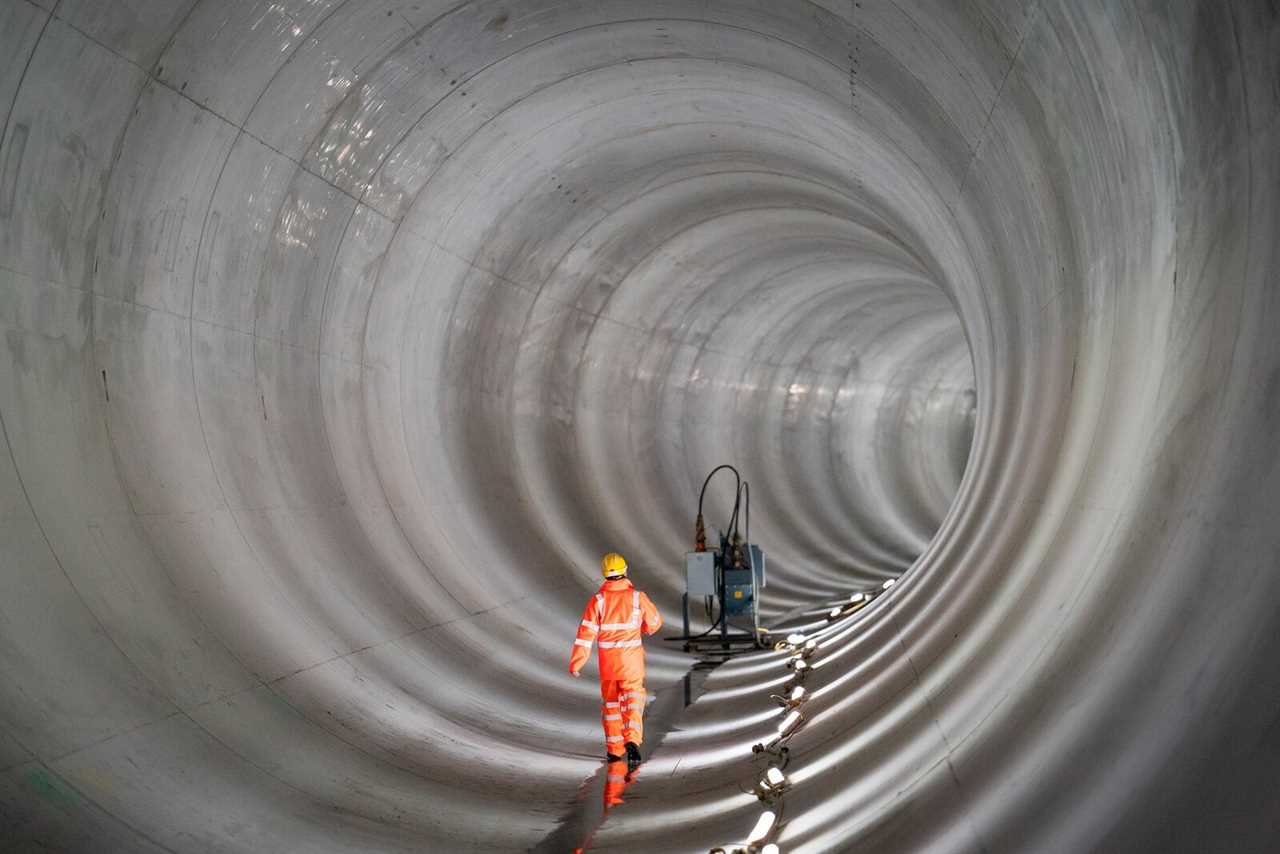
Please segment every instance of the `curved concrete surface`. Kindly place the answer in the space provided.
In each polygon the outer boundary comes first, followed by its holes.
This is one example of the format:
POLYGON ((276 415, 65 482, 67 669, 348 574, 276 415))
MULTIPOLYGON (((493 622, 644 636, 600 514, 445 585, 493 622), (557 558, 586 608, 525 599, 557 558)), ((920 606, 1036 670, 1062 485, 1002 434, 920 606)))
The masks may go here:
MULTIPOLYGON (((0 419, 0 833, 9 851, 522 851, 549 835, 599 761, 594 685, 563 673, 573 629, 601 551, 619 548, 674 624, 697 487, 715 463, 737 461, 753 485, 752 536, 770 553, 769 619, 907 574, 865 610, 805 629, 820 639, 771 837, 785 851, 1264 851, 1280 831, 1280 525, 1280 288, 1276 288, 1280 142, 1280 23, 1268 3, 829 0, 1 0, 0 5, 0 419)), ((696 851, 745 841, 763 807, 747 792, 764 765, 749 749, 777 727, 784 654, 770 652, 721 666, 592 840, 601 851, 696 851)), ((650 645, 653 685, 675 681, 690 660, 650 645)), ((730 498, 720 483, 710 493, 714 522, 730 498)))

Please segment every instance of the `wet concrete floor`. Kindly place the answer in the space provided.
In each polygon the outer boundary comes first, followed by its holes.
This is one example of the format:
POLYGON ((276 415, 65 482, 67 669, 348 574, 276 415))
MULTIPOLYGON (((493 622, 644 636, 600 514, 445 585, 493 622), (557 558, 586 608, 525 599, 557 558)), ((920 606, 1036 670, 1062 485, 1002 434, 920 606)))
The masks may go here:
MULTIPOLYGON (((644 772, 645 763, 630 769, 625 762, 605 763, 602 758, 599 770, 583 782, 561 824, 538 845, 530 849, 531 854, 562 854, 566 852, 589 851, 591 838, 612 810, 625 809, 625 787, 644 772), (617 798, 612 805, 606 806, 606 797, 617 798)), ((721 661, 698 661, 681 680, 660 691, 645 710, 643 755, 647 761, 659 750, 666 735, 674 728, 682 713, 701 693, 706 679, 721 661)))

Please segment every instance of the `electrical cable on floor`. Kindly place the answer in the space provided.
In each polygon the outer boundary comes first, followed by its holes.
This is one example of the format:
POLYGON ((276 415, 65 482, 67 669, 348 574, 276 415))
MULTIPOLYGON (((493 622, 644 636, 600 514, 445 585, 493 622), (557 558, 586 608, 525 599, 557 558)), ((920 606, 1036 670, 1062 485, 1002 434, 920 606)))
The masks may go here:
MULTIPOLYGON (((808 723, 800 708, 809 698, 803 683, 813 668, 809 661, 818 651, 817 641, 795 631, 774 646, 775 651, 793 653, 783 664, 794 673, 781 694, 770 694, 770 698, 782 708, 785 715, 777 730, 777 736, 767 742, 759 742, 752 746, 752 755, 769 757, 770 761, 751 791, 768 808, 761 815, 746 844, 730 848, 720 847, 711 849, 711 854, 780 854, 779 845, 769 841, 780 825, 784 795, 792 786, 784 771, 790 761, 790 747, 788 742, 808 723)), ((829 621, 851 616, 892 585, 887 583, 878 590, 855 592, 844 605, 833 608, 829 621)), ((749 491, 746 504, 749 508, 749 491)))

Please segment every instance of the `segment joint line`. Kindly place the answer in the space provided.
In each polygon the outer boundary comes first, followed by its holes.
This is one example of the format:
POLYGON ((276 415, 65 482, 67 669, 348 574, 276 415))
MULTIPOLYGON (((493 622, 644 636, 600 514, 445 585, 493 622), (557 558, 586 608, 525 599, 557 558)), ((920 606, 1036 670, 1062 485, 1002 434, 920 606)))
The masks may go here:
POLYGON ((1040 1, 1036 0, 1030 11, 1016 48, 1003 75, 995 96, 993 99, 963 175, 959 190, 959 197, 963 197, 974 163, 981 152, 996 108, 1002 99, 1009 78, 1019 59, 1027 37, 1034 25, 1040 10, 1040 1))

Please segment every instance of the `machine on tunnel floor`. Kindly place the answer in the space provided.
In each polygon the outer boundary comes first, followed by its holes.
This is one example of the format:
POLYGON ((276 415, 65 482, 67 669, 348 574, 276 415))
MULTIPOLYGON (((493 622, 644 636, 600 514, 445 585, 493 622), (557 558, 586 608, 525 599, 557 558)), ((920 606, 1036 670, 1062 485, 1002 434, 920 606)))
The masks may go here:
POLYGON ((682 636, 670 636, 665 639, 682 642, 684 651, 696 650, 702 654, 728 655, 733 648, 765 648, 768 631, 760 625, 760 596, 767 583, 765 555, 760 545, 750 542, 750 486, 733 465, 721 464, 708 473, 700 491, 695 526, 695 547, 685 555, 685 591, 682 597, 682 636), (707 489, 715 475, 723 470, 735 475, 734 504, 726 526, 717 531, 718 544, 708 549, 704 505, 707 489), (710 628, 697 635, 691 634, 691 603, 701 600, 710 628))

